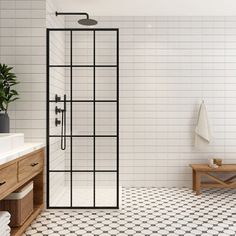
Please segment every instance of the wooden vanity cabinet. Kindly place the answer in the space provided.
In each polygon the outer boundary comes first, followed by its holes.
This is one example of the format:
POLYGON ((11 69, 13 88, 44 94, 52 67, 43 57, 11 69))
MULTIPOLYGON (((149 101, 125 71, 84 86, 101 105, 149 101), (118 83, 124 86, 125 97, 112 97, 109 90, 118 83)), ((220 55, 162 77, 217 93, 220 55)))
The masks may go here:
POLYGON ((35 151, 8 162, 4 164, 0 165, 0 200, 4 199, 8 195, 28 182, 33 181, 34 183, 33 196, 34 194, 34 211, 25 222, 21 227, 12 228, 11 232, 11 236, 21 236, 34 219, 37 217, 44 208, 43 187, 44 166, 45 148, 40 149, 35 151))

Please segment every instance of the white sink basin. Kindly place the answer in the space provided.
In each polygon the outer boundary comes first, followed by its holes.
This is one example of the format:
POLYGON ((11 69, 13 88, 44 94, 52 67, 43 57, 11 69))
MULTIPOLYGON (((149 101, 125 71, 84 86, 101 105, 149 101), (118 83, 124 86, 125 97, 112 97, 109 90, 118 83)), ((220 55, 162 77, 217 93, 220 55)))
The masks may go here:
POLYGON ((22 133, 1 133, 0 136, 0 154, 5 153, 22 146, 23 144, 24 146, 24 134, 22 133))

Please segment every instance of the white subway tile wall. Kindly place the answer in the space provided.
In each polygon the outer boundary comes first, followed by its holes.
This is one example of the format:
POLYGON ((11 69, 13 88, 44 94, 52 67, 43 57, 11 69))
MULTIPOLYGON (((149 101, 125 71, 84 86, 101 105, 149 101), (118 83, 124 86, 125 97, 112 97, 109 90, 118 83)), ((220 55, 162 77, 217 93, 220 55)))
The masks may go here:
POLYGON ((17 87, 20 95, 20 99, 10 106, 11 132, 20 132, 25 133, 25 137, 27 141, 45 141, 46 129, 46 124, 45 120, 46 116, 46 95, 45 97, 46 82, 45 78, 46 72, 45 68, 46 60, 46 50, 45 32, 46 22, 45 18, 46 4, 44 0, 24 0, 26 1, 0 0, 0 62, 14 67, 14 71, 16 74, 20 83, 17 87))
MULTIPOLYGON (((191 186, 191 175, 189 164, 206 162, 211 157, 223 158, 225 163, 235 163, 236 125, 235 115, 236 103, 235 87, 236 65, 236 52, 235 48, 236 42, 236 17, 129 17, 92 17, 98 20, 98 27, 114 27, 120 29, 120 172, 121 186, 191 186), (213 135, 213 142, 204 150, 195 150, 194 145, 194 128, 196 124, 199 105, 203 99, 206 103, 209 113, 209 117, 213 135)), ((112 41, 103 35, 98 48, 102 53, 101 63, 113 63, 112 41)), ((101 71, 102 75, 98 79, 103 81, 104 93, 97 93, 106 97, 107 91, 109 97, 116 88, 110 87, 111 75, 106 76, 105 71, 101 71)), ((66 17, 66 27, 78 27, 77 17, 66 17)), ((91 54, 91 38, 87 42, 85 51, 80 51, 81 55, 91 54)))
MULTIPOLYGON (((50 64, 59 64, 61 65, 65 64, 65 34, 62 32, 51 32, 49 38, 49 46, 50 50, 49 52, 50 64)), ((49 72, 50 76, 49 78, 50 84, 50 100, 55 100, 55 96, 56 94, 61 97, 62 101, 65 93, 65 68, 60 68, 52 67, 49 72)), ((50 138, 50 147, 49 170, 65 170, 66 162, 65 156, 65 152, 61 150, 61 142, 60 138, 52 137, 54 138, 50 138)), ((59 173, 51 172, 49 175, 50 180, 49 203, 51 206, 55 206, 59 205, 59 201, 58 197, 62 189, 66 188, 66 173, 59 173)), ((56 7, 52 1, 46 1, 46 8, 47 12, 46 17, 46 22, 47 28, 64 28, 64 17, 56 17, 55 14, 56 7)), ((61 126, 55 127, 55 119, 57 118, 61 121, 61 113, 55 115, 55 107, 62 108, 63 110, 63 103, 56 103, 52 102, 54 103, 50 103, 50 134, 60 134, 61 126)))

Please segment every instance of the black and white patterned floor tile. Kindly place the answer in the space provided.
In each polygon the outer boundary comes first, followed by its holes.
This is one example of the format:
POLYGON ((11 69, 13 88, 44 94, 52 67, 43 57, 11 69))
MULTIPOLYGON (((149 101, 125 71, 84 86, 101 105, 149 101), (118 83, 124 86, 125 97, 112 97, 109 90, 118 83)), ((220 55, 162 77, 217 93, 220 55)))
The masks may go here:
POLYGON ((205 190, 201 196, 195 196, 190 189, 184 188, 180 189, 176 188, 122 188, 122 206, 120 210, 46 210, 33 222, 24 235, 25 236, 45 236, 43 235, 56 236, 62 235, 69 236, 91 236, 95 235, 104 236, 153 236, 164 235, 173 236, 180 235, 189 236, 193 235, 204 236, 236 236, 236 190, 205 190))

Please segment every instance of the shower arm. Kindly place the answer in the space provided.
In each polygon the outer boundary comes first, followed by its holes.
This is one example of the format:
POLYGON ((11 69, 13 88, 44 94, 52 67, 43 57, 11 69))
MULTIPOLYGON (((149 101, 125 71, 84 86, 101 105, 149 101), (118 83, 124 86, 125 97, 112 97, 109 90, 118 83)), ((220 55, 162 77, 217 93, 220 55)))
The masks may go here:
POLYGON ((56 10, 55 14, 56 16, 61 15, 79 15, 86 16, 87 19, 89 19, 89 14, 85 12, 78 12, 80 13, 72 12, 57 12, 56 10))

